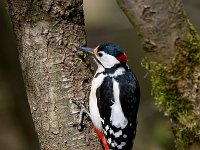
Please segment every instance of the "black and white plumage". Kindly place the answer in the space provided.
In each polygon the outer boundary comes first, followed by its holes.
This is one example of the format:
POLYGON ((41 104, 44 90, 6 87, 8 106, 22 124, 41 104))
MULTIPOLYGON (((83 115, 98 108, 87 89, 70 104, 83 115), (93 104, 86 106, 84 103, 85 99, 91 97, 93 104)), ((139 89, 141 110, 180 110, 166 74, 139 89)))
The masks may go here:
POLYGON ((135 76, 129 68, 126 63, 127 62, 126 55, 122 48, 116 45, 112 44, 102 44, 93 50, 86 48, 81 49, 92 54, 97 64, 98 68, 94 76, 92 83, 89 102, 90 116, 94 126, 104 134, 107 144, 110 150, 131 150, 133 141, 135 137, 136 132, 137 120, 137 114, 139 105, 140 95, 140 91, 138 82, 135 76))

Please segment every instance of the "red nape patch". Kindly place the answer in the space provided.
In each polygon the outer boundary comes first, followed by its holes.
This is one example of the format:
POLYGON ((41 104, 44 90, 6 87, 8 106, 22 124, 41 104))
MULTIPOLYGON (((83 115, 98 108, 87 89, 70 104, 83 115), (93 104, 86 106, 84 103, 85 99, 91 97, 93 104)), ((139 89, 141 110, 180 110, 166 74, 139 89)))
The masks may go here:
POLYGON ((125 52, 123 52, 120 56, 116 57, 118 61, 119 60, 121 62, 126 62, 127 61, 127 57, 125 52))

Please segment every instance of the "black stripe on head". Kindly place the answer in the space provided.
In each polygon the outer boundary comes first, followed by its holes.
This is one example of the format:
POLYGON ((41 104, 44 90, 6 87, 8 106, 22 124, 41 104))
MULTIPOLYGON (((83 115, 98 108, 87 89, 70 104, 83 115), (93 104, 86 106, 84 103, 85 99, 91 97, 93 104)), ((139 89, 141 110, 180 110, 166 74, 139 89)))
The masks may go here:
POLYGON ((106 44, 101 44, 98 48, 98 52, 101 51, 105 52, 106 53, 115 57, 116 58, 124 53, 124 51, 120 46, 110 43, 104 43, 106 44))

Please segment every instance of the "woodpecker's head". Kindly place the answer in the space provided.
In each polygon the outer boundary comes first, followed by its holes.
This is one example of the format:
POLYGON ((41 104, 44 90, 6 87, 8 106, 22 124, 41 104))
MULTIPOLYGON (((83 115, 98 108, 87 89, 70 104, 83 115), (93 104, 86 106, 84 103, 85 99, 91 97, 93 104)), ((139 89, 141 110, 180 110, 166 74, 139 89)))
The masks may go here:
POLYGON ((126 63, 127 59, 126 55, 123 49, 117 45, 109 43, 104 43, 106 44, 102 44, 93 49, 94 48, 80 47, 80 51, 81 50, 90 54, 94 57, 96 62, 98 66, 100 65, 104 67, 105 68, 110 68, 115 65, 118 64, 122 63, 126 63))

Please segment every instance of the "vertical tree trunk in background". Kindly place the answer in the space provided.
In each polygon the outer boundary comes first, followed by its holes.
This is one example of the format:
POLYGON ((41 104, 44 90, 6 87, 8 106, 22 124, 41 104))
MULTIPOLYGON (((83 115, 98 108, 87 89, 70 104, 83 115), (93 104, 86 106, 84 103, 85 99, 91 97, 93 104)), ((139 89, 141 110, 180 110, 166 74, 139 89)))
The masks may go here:
POLYGON ((150 72, 156 103, 161 111, 163 111, 165 115, 169 117, 172 124, 172 128, 175 138, 176 145, 178 149, 200 149, 200 71, 200 38, 193 27, 188 20, 185 13, 182 2, 181 0, 117 0, 118 4, 128 17, 142 38, 144 48, 146 51, 146 59, 144 64, 149 71, 150 72))
POLYGON ((91 129, 90 124, 87 122, 87 129, 80 133, 72 124, 76 121, 72 111, 74 111, 73 106, 69 101, 70 99, 81 100, 87 100, 88 92, 90 87, 89 82, 91 74, 85 63, 81 60, 85 60, 82 54, 77 54, 76 46, 82 45, 86 44, 84 26, 83 9, 82 0, 12 0, 8 0, 8 5, 11 18, 18 43, 19 55, 23 73, 29 103, 36 130, 40 143, 41 149, 52 149, 56 150, 60 149, 75 150, 100 149, 99 142, 91 129))

